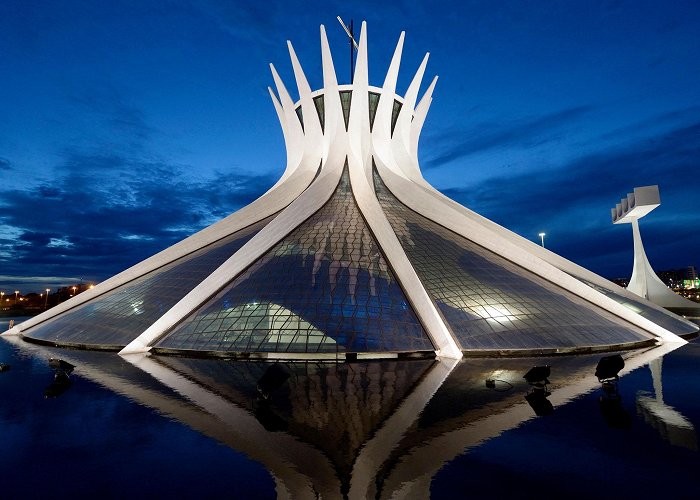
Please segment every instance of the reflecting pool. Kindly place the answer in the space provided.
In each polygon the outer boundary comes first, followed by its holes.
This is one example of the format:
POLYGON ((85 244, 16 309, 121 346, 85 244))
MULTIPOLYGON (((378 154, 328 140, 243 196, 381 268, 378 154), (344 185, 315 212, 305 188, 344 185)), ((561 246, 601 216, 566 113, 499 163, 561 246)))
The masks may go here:
POLYGON ((121 357, 114 353, 56 349, 30 344, 15 337, 0 337, 0 362, 11 366, 0 374, 2 449, 0 472, 2 496, 147 496, 266 498, 453 498, 457 496, 564 495, 568 497, 615 496, 693 496, 700 485, 697 428, 700 421, 700 346, 697 340, 675 350, 662 347, 620 353, 625 363, 617 380, 612 372, 602 383, 595 372, 603 355, 505 359, 424 360, 397 359, 343 363, 273 363, 160 356, 121 357), (48 358, 59 358, 76 367, 71 371, 49 366, 48 358), (541 374, 523 378, 535 366, 541 374))

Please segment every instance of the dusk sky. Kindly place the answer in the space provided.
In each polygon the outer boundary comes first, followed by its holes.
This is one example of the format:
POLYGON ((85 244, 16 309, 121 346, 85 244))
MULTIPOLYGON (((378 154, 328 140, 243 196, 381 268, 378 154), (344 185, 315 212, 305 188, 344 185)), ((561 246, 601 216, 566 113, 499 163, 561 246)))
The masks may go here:
POLYGON ((30 292, 74 283, 103 280, 251 202, 270 187, 284 171, 285 153, 282 133, 266 87, 273 84, 267 63, 274 63, 291 92, 295 87, 285 40, 291 40, 314 90, 322 85, 319 24, 326 26, 341 84, 348 83, 349 45, 336 17, 368 22, 370 83, 380 87, 401 30, 407 31, 397 93, 403 94, 426 51, 431 53, 422 92, 434 75, 440 75, 418 152, 426 179, 451 198, 535 242, 543 230, 550 249, 606 277, 629 277, 632 265, 632 227, 610 224, 610 208, 636 186, 659 184, 662 205, 639 223, 651 266, 658 270, 700 265, 700 181, 700 1, 529 1, 398 2, 68 1, 3 0, 0 5, 0 290, 30 292))

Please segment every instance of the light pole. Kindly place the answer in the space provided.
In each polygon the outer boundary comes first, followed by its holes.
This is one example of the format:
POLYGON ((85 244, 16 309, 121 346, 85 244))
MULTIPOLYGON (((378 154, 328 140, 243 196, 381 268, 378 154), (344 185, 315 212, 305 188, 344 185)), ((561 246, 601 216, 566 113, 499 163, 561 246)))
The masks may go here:
POLYGON ((19 291, 15 290, 15 307, 17 306, 18 302, 18 297, 19 291))
POLYGON ((539 235, 541 239, 541 245, 543 248, 545 247, 544 242, 544 238, 546 234, 545 232, 541 232, 537 235, 539 235))
POLYGON ((73 292, 73 296, 77 295, 76 294, 76 286, 72 286, 71 288, 73 292))
POLYGON ((1 308, 3 301, 4 303, 4 298, 5 292, 0 292, 0 306, 1 308))
POLYGON ((46 289, 45 304, 45 310, 47 307, 48 297, 50 290, 51 289, 46 289))

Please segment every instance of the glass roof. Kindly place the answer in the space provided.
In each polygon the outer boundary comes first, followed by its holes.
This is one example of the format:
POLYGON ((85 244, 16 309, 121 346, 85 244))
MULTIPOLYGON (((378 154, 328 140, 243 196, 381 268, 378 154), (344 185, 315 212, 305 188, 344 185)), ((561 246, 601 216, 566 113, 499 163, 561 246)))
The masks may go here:
POLYGON ((547 349, 610 345, 648 340, 649 335, 556 285, 422 216, 402 204, 385 186, 375 170, 375 187, 379 201, 424 286, 464 350, 547 349))
POLYGON ((271 220, 274 216, 248 227, 138 278, 24 332, 24 337, 61 344, 73 344, 100 347, 120 348, 131 342, 239 249, 271 220))
POLYGON ((421 351, 434 349, 405 296, 361 214, 352 194, 346 165, 337 189, 325 206, 291 233, 229 285, 157 343, 156 348, 234 352, 284 352, 309 353, 421 351))
POLYGON ((618 286, 611 282, 610 288, 600 286, 573 275, 572 276, 631 310, 677 335, 687 335, 698 331, 696 327, 676 317, 672 313, 657 309, 647 304, 645 300, 640 297, 639 299, 631 298, 616 292, 614 288, 618 286))

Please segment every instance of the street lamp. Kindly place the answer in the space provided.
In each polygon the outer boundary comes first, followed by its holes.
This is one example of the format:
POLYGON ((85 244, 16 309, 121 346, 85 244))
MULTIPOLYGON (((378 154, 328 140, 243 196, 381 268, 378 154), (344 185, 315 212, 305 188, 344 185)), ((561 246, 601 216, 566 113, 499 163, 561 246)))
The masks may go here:
POLYGON ((543 248, 545 247, 544 242, 544 238, 546 234, 545 232, 541 232, 537 235, 539 235, 541 239, 541 245, 543 248))
POLYGON ((76 286, 72 286, 71 288, 73 291, 73 296, 77 295, 76 294, 76 286))
POLYGON ((47 288, 46 290, 45 303, 45 309, 47 308, 48 294, 49 296, 50 289, 47 288))
POLYGON ((18 297, 19 291, 15 290, 15 306, 17 306, 18 301, 18 297))

